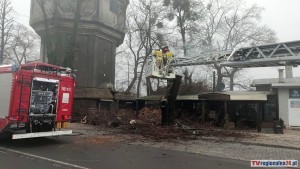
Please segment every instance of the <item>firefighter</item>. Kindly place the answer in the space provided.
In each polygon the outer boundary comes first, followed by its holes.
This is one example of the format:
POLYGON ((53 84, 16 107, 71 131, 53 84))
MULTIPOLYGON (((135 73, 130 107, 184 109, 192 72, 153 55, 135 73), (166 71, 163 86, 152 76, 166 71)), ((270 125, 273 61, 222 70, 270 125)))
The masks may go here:
POLYGON ((162 51, 163 55, 164 66, 165 65, 168 63, 169 63, 170 59, 174 57, 173 53, 171 52, 170 51, 168 46, 164 46, 166 47, 163 47, 162 51))
POLYGON ((54 88, 52 90, 53 92, 51 105, 53 106, 52 109, 53 107, 52 113, 55 114, 56 114, 56 108, 58 96, 58 84, 56 84, 54 88))
POLYGON ((158 49, 154 51, 153 54, 153 55, 156 59, 156 64, 159 69, 161 68, 161 65, 163 61, 163 54, 161 50, 159 49, 158 49))

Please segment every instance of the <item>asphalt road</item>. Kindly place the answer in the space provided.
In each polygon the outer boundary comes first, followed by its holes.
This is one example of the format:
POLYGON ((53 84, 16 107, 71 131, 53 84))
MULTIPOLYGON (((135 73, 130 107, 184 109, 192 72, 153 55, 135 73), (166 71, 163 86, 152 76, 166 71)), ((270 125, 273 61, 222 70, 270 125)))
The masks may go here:
POLYGON ((250 162, 226 159, 201 155, 155 148, 133 145, 126 143, 102 144, 87 144, 74 142, 76 136, 66 136, 68 137, 50 138, 41 138, 18 140, 0 140, 0 168, 7 169, 30 169, 37 168, 41 169, 64 168, 73 168, 84 169, 88 168, 95 169, 239 169, 250 168, 250 162))

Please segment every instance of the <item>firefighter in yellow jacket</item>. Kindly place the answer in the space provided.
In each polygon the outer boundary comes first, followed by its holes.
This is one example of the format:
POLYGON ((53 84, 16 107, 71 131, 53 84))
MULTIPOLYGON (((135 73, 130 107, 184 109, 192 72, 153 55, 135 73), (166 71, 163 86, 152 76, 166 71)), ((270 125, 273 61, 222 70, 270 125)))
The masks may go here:
POLYGON ((166 63, 169 63, 170 59, 174 57, 173 53, 171 52, 170 51, 168 47, 169 46, 165 46, 165 48, 164 46, 162 50, 163 58, 164 65, 168 64, 166 63))
POLYGON ((161 65, 163 61, 163 52, 159 49, 158 49, 154 51, 153 54, 153 55, 156 59, 156 64, 159 69, 161 68, 161 65))

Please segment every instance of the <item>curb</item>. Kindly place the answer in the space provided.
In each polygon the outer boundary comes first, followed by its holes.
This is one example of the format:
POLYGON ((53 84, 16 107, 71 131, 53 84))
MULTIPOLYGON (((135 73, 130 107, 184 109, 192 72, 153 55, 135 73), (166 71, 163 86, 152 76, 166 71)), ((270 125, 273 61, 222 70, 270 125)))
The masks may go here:
POLYGON ((279 148, 286 149, 296 150, 300 150, 300 147, 285 146, 281 145, 267 144, 260 143, 246 142, 241 141, 237 140, 233 140, 233 141, 218 139, 210 138, 199 138, 197 139, 208 141, 215 141, 219 142, 232 143, 238 143, 244 145, 251 145, 265 147, 279 148))

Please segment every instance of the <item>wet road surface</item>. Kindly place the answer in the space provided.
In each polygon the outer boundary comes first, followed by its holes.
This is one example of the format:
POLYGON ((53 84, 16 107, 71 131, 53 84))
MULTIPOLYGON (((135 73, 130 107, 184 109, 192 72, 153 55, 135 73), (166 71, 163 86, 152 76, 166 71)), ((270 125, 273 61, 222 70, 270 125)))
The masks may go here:
POLYGON ((156 148, 146 147, 138 145, 134 145, 124 142, 105 144, 98 144, 79 142, 73 141, 80 139, 75 136, 64 136, 66 137, 50 138, 41 138, 18 140, 0 140, 0 168, 7 169, 26 169, 39 168, 43 169, 58 168, 79 168, 84 169, 88 168, 93 169, 185 169, 183 168, 192 169, 239 169, 250 168, 250 162, 225 159, 221 158, 175 151, 156 148))

